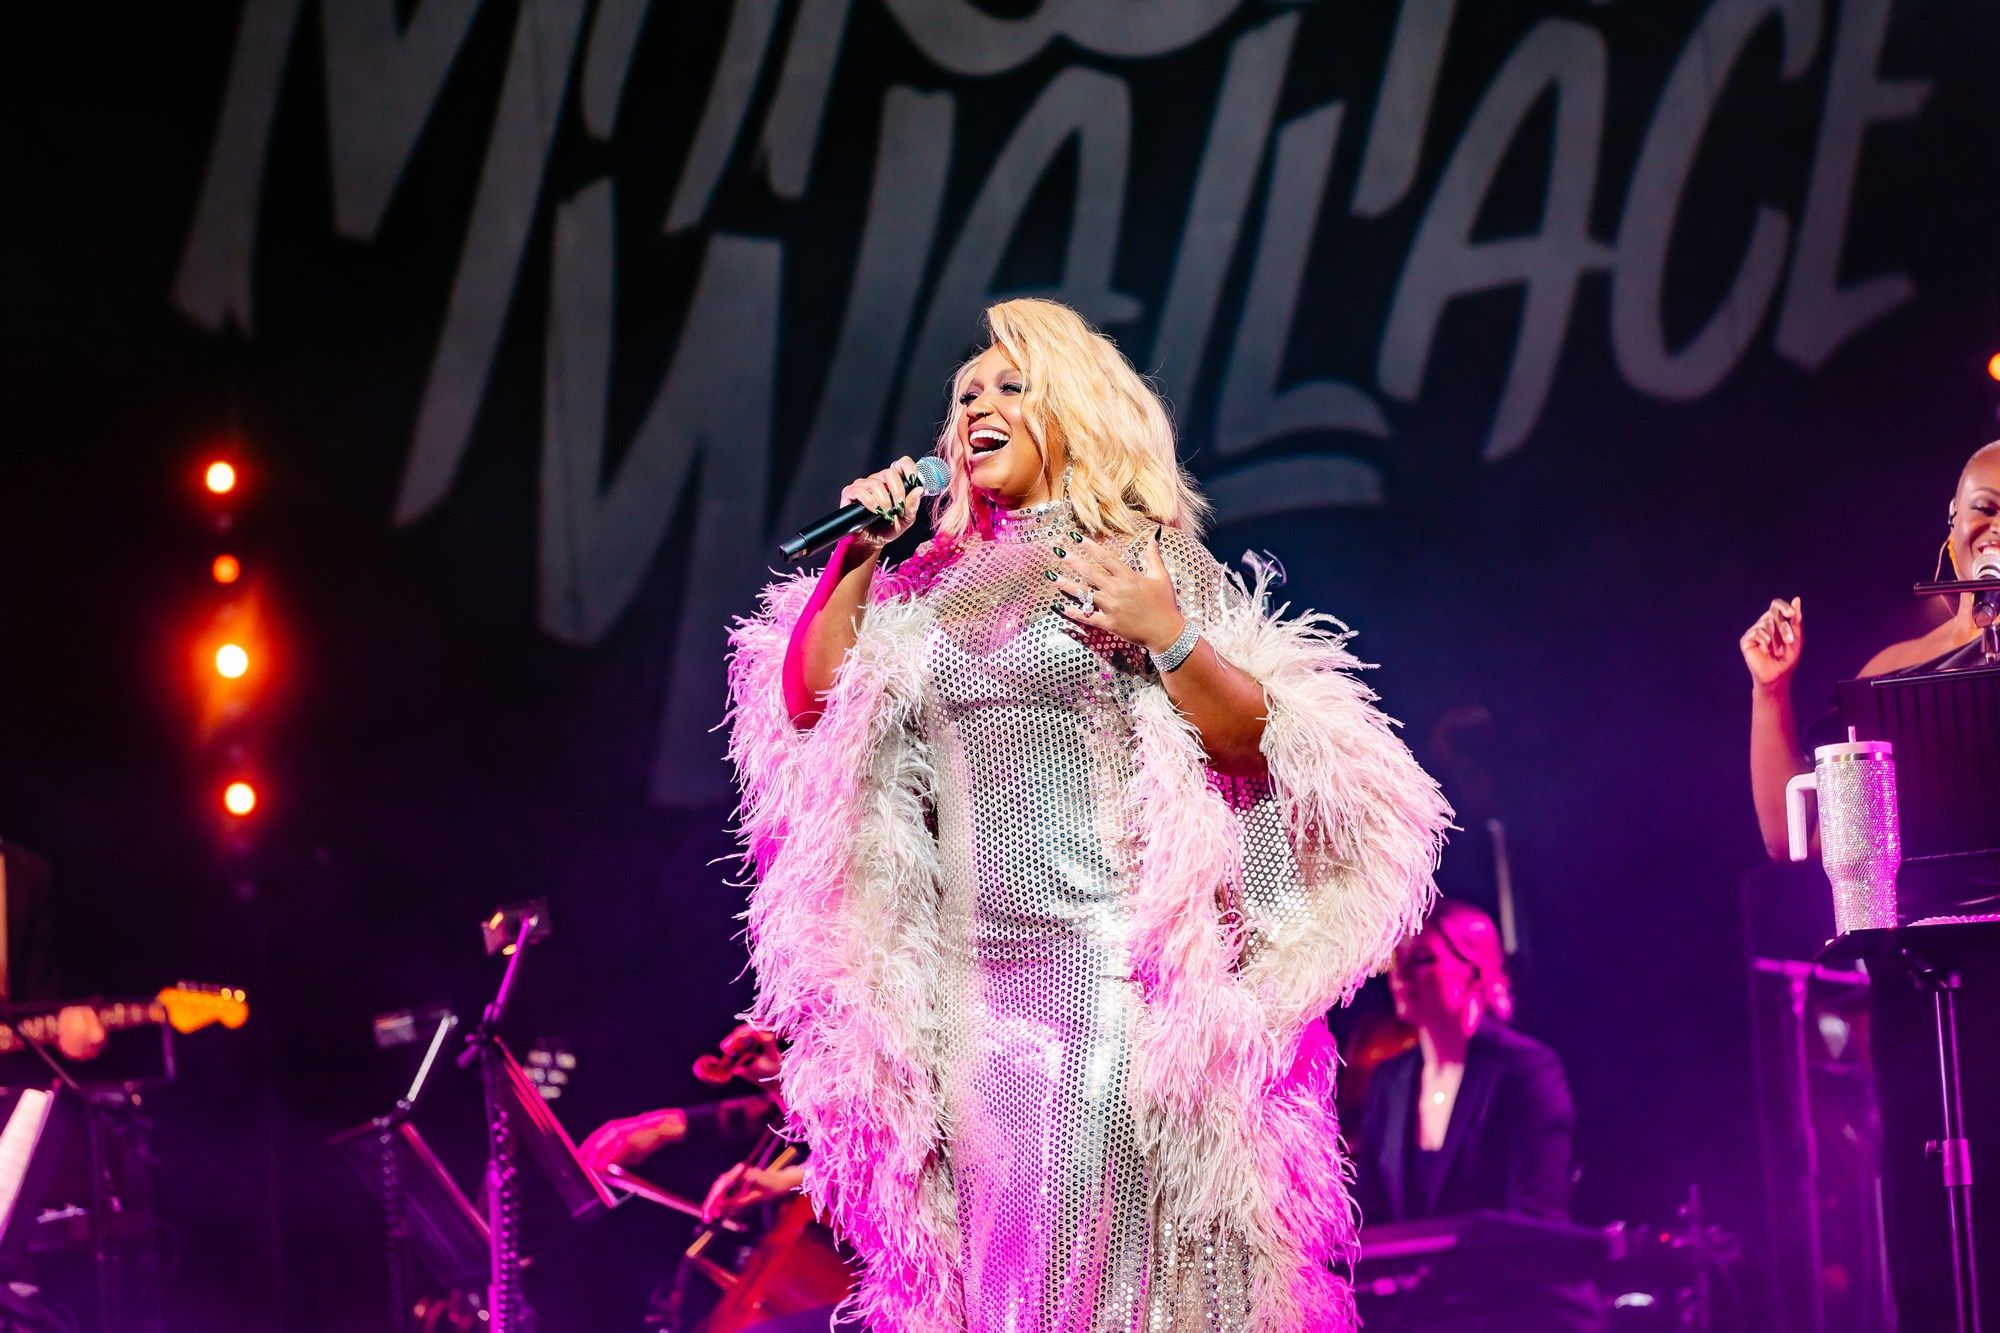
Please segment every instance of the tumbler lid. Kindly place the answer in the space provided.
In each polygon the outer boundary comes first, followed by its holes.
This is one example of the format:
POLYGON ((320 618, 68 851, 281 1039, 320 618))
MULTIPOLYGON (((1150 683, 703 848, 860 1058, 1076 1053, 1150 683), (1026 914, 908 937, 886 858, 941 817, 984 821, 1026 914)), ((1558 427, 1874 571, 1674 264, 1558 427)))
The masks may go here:
POLYGON ((1814 752, 1815 762, 1833 761, 1893 759, 1893 745, 1888 741, 1850 741, 1817 747, 1814 752))

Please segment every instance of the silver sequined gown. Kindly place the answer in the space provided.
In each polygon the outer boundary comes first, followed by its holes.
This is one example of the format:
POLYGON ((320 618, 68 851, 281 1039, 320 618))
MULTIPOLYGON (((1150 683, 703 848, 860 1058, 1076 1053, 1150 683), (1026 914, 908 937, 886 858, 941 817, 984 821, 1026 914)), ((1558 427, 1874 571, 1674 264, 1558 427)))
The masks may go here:
MULTIPOLYGON (((921 726, 934 763, 944 962, 939 988, 947 1154, 958 1201, 967 1328, 973 1333, 1202 1333, 1242 1329, 1248 1312, 1243 1248, 1215 1237, 1178 1236, 1149 1213, 1147 1172, 1127 1098, 1130 1029, 1138 999, 1125 944, 1136 818, 1124 799, 1135 768, 1131 699, 1152 678, 1145 652, 1101 631, 1088 631, 1059 615, 1052 570, 1077 537, 1066 501, 998 519, 996 531, 908 561, 892 581, 932 609, 921 726)), ((1199 626, 1213 614, 1225 586, 1215 561, 1194 538, 1168 530, 1161 543, 1184 613, 1199 626)))

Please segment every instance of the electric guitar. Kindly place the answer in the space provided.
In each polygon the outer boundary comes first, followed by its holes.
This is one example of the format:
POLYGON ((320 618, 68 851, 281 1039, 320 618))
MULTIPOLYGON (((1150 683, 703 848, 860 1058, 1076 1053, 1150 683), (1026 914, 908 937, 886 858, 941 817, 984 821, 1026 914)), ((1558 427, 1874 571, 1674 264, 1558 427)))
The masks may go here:
POLYGON ((150 999, 84 1002, 44 1009, 13 1020, 11 1027, 0 1027, 0 1055, 19 1052, 24 1040, 39 1044, 51 1043, 57 1038, 60 1008, 81 1007, 90 1008, 108 1033, 152 1025, 166 1025, 185 1035, 217 1023, 228 1029, 242 1028, 249 1014, 245 991, 235 988, 184 983, 164 989, 150 999))

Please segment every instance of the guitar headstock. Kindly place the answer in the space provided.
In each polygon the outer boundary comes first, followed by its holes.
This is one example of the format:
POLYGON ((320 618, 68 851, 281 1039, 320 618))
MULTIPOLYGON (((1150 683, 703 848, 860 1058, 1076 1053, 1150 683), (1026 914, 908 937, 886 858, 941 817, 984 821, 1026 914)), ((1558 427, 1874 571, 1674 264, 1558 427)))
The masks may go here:
POLYGON ((249 1013, 245 992, 238 988, 183 982, 159 992, 155 1000, 165 1012, 167 1021, 177 1033, 187 1034, 216 1023, 230 1029, 238 1029, 246 1023, 249 1013))

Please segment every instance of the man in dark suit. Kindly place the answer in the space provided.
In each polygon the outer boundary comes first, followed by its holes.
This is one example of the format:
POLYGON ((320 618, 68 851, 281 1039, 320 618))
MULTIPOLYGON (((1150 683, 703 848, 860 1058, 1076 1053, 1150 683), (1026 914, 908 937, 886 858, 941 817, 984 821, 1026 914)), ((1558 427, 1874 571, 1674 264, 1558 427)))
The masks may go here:
MULTIPOLYGON (((1365 1225, 1443 1217, 1488 1210, 1553 1221, 1569 1220, 1574 1109, 1560 1060, 1552 1049, 1507 1025, 1513 1006, 1499 934, 1487 914, 1461 901, 1442 900, 1421 933, 1399 947, 1392 963, 1389 985, 1398 1017, 1417 1031, 1417 1046, 1380 1064, 1369 1083, 1354 1151, 1357 1195, 1365 1225)), ((1538 1330, 1598 1328, 1594 1294, 1584 1287, 1549 1285, 1524 1272, 1518 1282, 1466 1290, 1430 1290, 1398 1301, 1375 1325, 1411 1319, 1425 1329, 1538 1330)))

